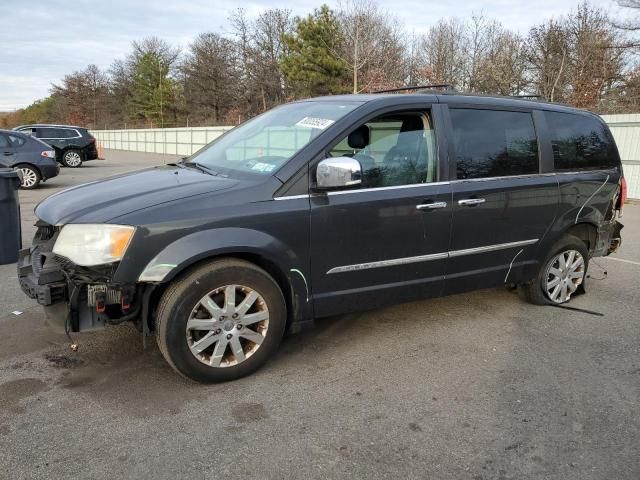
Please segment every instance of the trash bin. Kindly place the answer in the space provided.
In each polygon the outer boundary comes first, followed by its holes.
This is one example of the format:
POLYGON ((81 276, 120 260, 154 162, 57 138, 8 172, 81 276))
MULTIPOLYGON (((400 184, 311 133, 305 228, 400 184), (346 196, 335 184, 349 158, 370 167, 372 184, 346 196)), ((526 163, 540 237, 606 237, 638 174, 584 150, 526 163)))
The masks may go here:
POLYGON ((18 258, 18 252, 21 247, 21 227, 19 203, 17 190, 21 182, 18 172, 9 168, 0 168, 0 265, 15 263, 18 258))

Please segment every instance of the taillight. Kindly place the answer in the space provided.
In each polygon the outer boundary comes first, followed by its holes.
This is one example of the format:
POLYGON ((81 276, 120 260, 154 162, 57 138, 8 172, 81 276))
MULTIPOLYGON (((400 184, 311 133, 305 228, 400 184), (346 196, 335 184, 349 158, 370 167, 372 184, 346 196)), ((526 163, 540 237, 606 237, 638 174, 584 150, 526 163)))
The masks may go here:
POLYGON ((622 210, 623 207, 627 199, 627 185, 625 177, 621 177, 620 184, 620 194, 617 207, 618 210, 622 210))
POLYGON ((43 157, 54 159, 55 159, 55 151, 42 151, 41 154, 42 158, 43 157))

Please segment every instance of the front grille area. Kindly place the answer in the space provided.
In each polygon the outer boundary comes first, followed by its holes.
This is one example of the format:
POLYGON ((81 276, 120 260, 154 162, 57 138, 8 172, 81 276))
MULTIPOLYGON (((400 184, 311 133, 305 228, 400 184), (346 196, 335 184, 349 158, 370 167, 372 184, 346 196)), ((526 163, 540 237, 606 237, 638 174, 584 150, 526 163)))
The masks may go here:
POLYGON ((43 256, 40 251, 40 247, 38 246, 33 248, 31 255, 33 271, 38 277, 42 271, 44 261, 43 256))

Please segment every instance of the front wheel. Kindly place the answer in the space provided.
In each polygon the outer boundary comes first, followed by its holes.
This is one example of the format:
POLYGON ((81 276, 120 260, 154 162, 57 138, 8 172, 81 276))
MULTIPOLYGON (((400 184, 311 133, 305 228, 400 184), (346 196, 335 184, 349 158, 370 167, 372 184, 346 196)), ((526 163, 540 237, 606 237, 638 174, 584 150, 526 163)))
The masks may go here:
POLYGON ((519 291, 526 300, 532 303, 540 305, 549 304, 562 304, 568 302, 573 294, 579 289, 584 287, 589 260, 589 253, 584 241, 572 235, 566 235, 554 246, 535 279, 529 284, 519 286, 519 291))
POLYGON ((250 262, 233 259, 220 259, 208 263, 195 269, 169 287, 159 302, 156 319, 156 336, 159 347, 165 359, 179 373, 198 382, 209 383, 232 380, 248 375, 265 363, 275 352, 283 336, 286 324, 286 305, 280 288, 270 275, 250 262))
POLYGON ((82 166, 83 162, 82 157, 80 151, 72 149, 65 151, 62 157, 62 163, 66 166, 72 168, 78 168, 82 166))

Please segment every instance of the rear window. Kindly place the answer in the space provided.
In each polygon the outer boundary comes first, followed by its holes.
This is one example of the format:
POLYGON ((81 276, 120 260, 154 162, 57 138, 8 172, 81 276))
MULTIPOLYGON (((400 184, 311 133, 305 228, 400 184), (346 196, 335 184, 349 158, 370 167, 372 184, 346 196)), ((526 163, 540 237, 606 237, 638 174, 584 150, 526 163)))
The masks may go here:
POLYGON ((468 109, 451 109, 451 119, 453 124, 456 156, 457 179, 466 179, 534 174, 539 173, 538 144, 532 116, 530 113, 492 110, 468 109))
POLYGON ((554 166, 556 170, 576 170, 610 168, 619 164, 614 144, 603 123, 594 117, 583 115, 577 115, 569 113, 545 112, 548 127, 551 140, 554 159, 554 166))

